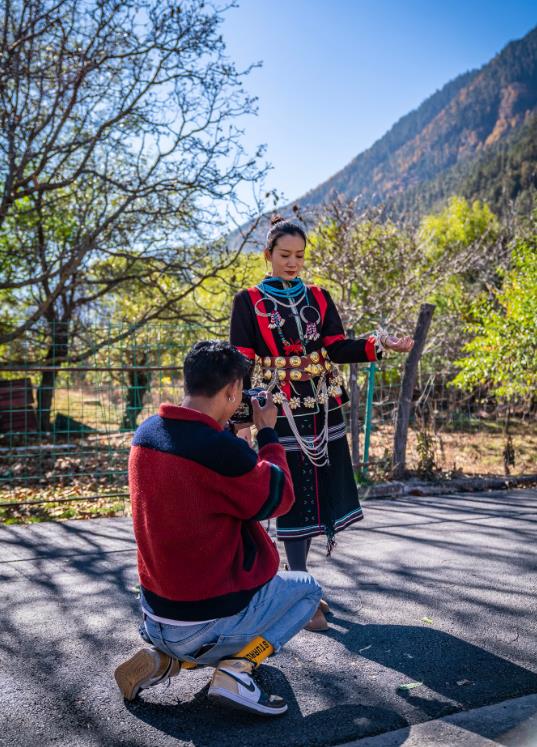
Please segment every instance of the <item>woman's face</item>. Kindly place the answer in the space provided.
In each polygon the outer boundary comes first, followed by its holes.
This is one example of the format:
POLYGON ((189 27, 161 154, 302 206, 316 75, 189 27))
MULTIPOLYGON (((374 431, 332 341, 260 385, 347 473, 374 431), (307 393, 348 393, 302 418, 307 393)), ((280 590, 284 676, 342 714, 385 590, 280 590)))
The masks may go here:
POLYGON ((298 235, 290 235, 286 234, 278 238, 271 253, 265 249, 265 256, 272 266, 272 275, 287 280, 291 280, 297 277, 300 273, 304 265, 305 245, 304 239, 298 235))

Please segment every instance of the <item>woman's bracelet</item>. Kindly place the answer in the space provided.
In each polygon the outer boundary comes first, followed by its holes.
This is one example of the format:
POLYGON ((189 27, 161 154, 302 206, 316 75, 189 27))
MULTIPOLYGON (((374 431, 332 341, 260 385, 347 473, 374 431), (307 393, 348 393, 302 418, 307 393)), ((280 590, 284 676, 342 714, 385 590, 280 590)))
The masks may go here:
POLYGON ((373 334, 375 341, 375 345, 377 352, 384 352, 386 349, 386 343, 389 337, 387 331, 382 328, 378 328, 373 334))

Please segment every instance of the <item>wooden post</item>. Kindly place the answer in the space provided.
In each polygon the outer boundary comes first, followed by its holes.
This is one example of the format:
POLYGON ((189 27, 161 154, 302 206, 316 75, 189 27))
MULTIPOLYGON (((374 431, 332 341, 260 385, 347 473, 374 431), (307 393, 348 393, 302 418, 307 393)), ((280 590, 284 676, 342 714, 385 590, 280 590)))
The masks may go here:
POLYGON ((366 407, 364 421, 364 445, 363 468, 362 473, 363 477, 367 478, 369 469, 369 453, 372 423, 374 390, 375 382, 376 364, 372 361, 369 365, 368 374, 367 394, 366 407))
POLYGON ((415 343, 405 362, 404 372, 400 390, 394 438, 392 466, 392 474, 395 479, 400 479, 404 477, 406 462, 406 449, 412 399, 419 361, 422 355, 435 306, 431 304, 422 304, 414 334, 415 343))
MULTIPOLYGON (((350 419, 351 441, 351 459, 354 470, 358 470, 360 461, 360 448, 359 443, 360 435, 359 412, 359 403, 360 393, 358 385, 358 365, 352 362, 350 365, 349 389, 350 401, 350 419)), ((353 337, 353 331, 351 328, 347 333, 348 337, 353 337)))
POLYGON ((360 455, 360 450, 359 441, 360 435, 359 412, 359 398, 360 394, 357 379, 357 374, 358 368, 356 363, 350 363, 350 409, 351 451, 352 465, 355 470, 359 469, 360 455))

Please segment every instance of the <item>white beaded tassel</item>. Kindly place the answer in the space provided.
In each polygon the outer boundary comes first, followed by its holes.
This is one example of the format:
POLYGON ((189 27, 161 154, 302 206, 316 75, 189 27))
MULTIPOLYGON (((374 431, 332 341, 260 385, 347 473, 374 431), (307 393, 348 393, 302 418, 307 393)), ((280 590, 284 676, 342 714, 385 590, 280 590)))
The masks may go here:
MULTIPOLYGON (((292 432, 300 448, 304 454, 314 466, 321 467, 329 464, 328 451, 328 421, 329 403, 327 395, 324 407, 324 423, 322 433, 311 438, 311 446, 309 445, 308 440, 299 433, 290 405, 286 398, 283 399, 282 406, 292 432)), ((327 394, 326 389, 326 383, 323 381, 322 391, 327 394)))

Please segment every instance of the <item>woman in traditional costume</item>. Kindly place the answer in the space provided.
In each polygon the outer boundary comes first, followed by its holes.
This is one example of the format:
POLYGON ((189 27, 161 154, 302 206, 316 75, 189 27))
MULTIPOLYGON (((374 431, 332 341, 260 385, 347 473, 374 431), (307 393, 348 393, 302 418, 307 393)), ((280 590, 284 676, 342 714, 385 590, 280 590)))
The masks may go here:
MULTIPOLYGON (((324 534, 327 538, 327 555, 331 554, 337 533, 363 518, 345 430, 342 408, 348 401, 338 364, 378 361, 384 348, 407 353, 414 344, 410 337, 394 338, 381 331, 364 338, 350 339, 345 336, 340 316, 328 291, 315 285, 306 286, 298 275, 303 267, 307 237, 303 225, 297 220, 286 220, 276 214, 268 232, 264 251, 265 257, 272 267, 272 273, 255 286, 236 294, 233 305, 230 335, 231 342, 252 361, 251 386, 263 387, 272 392, 279 411, 276 429, 286 453, 293 480, 296 499, 291 511, 277 520, 277 538, 284 543, 289 569, 306 571, 308 551, 313 537, 324 534)), ((317 631, 328 629, 325 614, 330 610, 324 599, 307 629, 317 631)))

